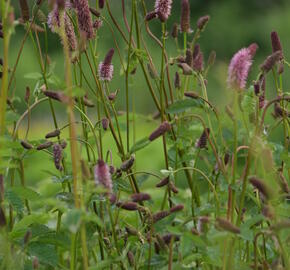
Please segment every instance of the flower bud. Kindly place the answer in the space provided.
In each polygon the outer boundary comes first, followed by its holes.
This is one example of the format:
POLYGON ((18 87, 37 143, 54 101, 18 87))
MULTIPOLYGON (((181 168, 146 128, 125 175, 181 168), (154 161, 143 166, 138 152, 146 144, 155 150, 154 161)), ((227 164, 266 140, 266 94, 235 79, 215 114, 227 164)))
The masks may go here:
POLYGON ((190 30, 190 7, 189 0, 181 0, 181 19, 180 24, 181 32, 186 33, 188 33, 190 30))
POLYGON ((32 145, 26 141, 21 141, 21 144, 23 148, 29 150, 33 148, 33 145, 32 145))
POLYGON ((109 120, 106 118, 104 118, 101 120, 102 126, 105 132, 108 128, 109 126, 109 120))
POLYGON ((180 204, 175 206, 171 208, 170 209, 170 213, 179 212, 177 211, 182 211, 184 209, 184 205, 182 204, 180 204))
POLYGON ((184 92, 184 96, 187 97, 194 99, 198 99, 199 97, 199 95, 197 93, 193 92, 186 92, 188 91, 184 92))
POLYGON ((64 103, 68 103, 69 101, 69 97, 64 94, 63 92, 49 90, 45 90, 44 89, 43 94, 46 96, 50 98, 58 101, 64 103))
POLYGON ((165 177, 167 178, 163 178, 160 182, 156 184, 156 187, 162 187, 168 184, 169 182, 169 177, 165 177))
POLYGON ((183 73, 183 75, 192 75, 192 68, 186 63, 179 63, 178 66, 179 67, 182 69, 183 73))
POLYGON ((91 7, 89 9, 92 14, 96 17, 100 17, 100 12, 97 10, 91 7))
POLYGON ((282 56, 282 52, 281 51, 277 51, 275 52, 266 58, 266 59, 260 67, 261 69, 264 73, 268 73, 273 67, 274 69, 275 64, 280 60, 282 56))
POLYGON ((21 16, 24 22, 27 22, 29 19, 29 7, 27 1, 28 0, 19 0, 20 8, 21 12, 21 16))
POLYGON ((172 28, 171 35, 173 38, 177 38, 178 36, 178 24, 176 23, 174 23, 172 28))
POLYGON ((231 232, 235 234, 239 234, 240 233, 240 229, 236 226, 227 220, 222 218, 217 218, 216 220, 218 227, 226 231, 227 231, 231 232))
POLYGON ((157 129, 153 131, 149 137, 149 140, 152 141, 158 138, 163 135, 167 132, 171 130, 171 125, 168 123, 170 122, 164 121, 157 129))
POLYGON ((279 36, 278 37, 278 33, 276 31, 272 31, 274 32, 271 32, 271 36, 272 50, 273 53, 278 51, 282 51, 281 52, 283 58, 283 51, 279 36))
POLYGON ((63 156, 62 153, 63 150, 60 144, 54 144, 53 147, 53 157, 55 166, 57 170, 61 171, 63 170, 62 163, 63 156))
POLYGON ((172 192, 176 194, 179 192, 177 188, 174 184, 174 183, 170 181, 169 183, 169 187, 172 192))
POLYGON ((151 196, 149 194, 145 193, 134 193, 136 194, 132 194, 131 197, 132 201, 135 202, 140 202, 148 200, 152 199, 151 198, 151 196))
POLYGON ((203 16, 198 19, 197 24, 197 28, 201 31, 203 31, 205 28, 210 18, 210 16, 206 15, 207 16, 203 16))
POLYGON ((249 182, 263 195, 266 199, 269 199, 271 196, 271 192, 269 188, 263 181, 263 180, 257 178, 257 177, 254 176, 249 178, 249 182))
POLYGON ((135 156, 133 155, 130 157, 131 158, 125 161, 121 164, 120 169, 123 171, 128 171, 133 165, 135 161, 135 156))
POLYGON ((60 130, 58 129, 55 130, 46 134, 45 137, 46 139, 50 138, 57 137, 60 135, 60 130))
POLYGON ((175 73, 174 85, 176 89, 180 89, 181 87, 180 77, 178 72, 175 73))
POLYGON ((38 145, 36 149, 39 150, 43 150, 48 148, 52 146, 54 144, 50 141, 46 141, 46 142, 39 145, 38 145))
POLYGON ((201 136, 198 141, 197 141, 195 145, 196 147, 201 149, 206 148, 207 142, 209 136, 210 130, 209 128, 206 128, 203 132, 201 136))
POLYGON ((166 210, 162 210, 164 211, 160 211, 154 214, 153 217, 153 222, 155 223, 166 217, 170 214, 170 212, 166 210))
POLYGON ((115 205, 118 205, 116 206, 125 210, 131 211, 135 211, 138 210, 138 204, 134 202, 119 202, 115 205))
POLYGON ((150 11, 152 12, 147 13, 145 17, 145 21, 149 21, 155 18, 157 18, 157 13, 154 11, 150 11))

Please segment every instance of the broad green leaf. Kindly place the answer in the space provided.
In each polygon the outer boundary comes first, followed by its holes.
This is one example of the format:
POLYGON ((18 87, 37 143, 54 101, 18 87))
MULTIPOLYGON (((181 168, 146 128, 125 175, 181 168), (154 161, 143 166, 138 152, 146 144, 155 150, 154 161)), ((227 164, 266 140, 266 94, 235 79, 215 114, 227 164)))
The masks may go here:
POLYGON ((36 242, 31 242, 28 247, 29 254, 30 253, 32 256, 36 256, 40 262, 46 264, 56 267, 56 266, 58 262, 58 256, 54 245, 45 244, 36 242))
POLYGON ((22 212, 22 211, 24 208, 23 202, 19 196, 12 190, 10 189, 6 189, 5 192, 4 198, 5 196, 5 198, 17 212, 22 212))
POLYGON ((13 192, 15 192, 20 198, 25 199, 32 201, 38 200, 40 197, 40 195, 36 192, 29 188, 20 186, 16 186, 18 187, 13 187, 11 188, 13 192))
POLYGON ((28 226, 29 226, 34 223, 39 224, 43 224, 47 222, 49 217, 47 214, 33 214, 26 216, 17 223, 14 226, 12 233, 20 230, 25 229, 26 230, 28 226))

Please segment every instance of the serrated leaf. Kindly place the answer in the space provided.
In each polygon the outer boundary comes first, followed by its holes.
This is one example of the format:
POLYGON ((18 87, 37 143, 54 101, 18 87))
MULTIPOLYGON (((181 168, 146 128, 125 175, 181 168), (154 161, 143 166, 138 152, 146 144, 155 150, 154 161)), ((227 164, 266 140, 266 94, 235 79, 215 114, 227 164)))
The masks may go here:
POLYGON ((54 267, 56 266, 58 262, 58 258, 55 247, 54 245, 44 244, 43 243, 31 242, 28 247, 28 249, 29 253, 33 256, 36 256, 40 262, 46 264, 50 265, 54 267))
POLYGON ((167 113, 176 114, 186 111, 193 108, 203 108, 204 102, 200 99, 185 99, 183 100, 179 100, 170 105, 166 110, 167 113))
POLYGON ((5 196, 4 194, 5 200, 6 200, 11 204, 14 209, 16 209, 17 212, 22 212, 22 211, 24 208, 23 202, 19 196, 13 191, 10 189, 6 189, 5 192, 5 196))
POLYGON ((34 223, 39 224, 43 224, 47 222, 48 220, 48 215, 46 214, 33 214, 26 216, 22 218, 19 222, 15 224, 13 229, 12 233, 24 229, 26 230, 28 226, 29 226, 34 223))

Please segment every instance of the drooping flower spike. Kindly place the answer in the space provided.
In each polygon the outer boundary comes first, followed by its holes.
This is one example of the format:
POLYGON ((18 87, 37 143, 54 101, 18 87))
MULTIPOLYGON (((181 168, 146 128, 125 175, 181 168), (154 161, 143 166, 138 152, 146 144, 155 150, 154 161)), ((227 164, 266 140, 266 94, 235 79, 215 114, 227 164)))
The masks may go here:
POLYGON ((252 64, 252 60, 255 54, 258 47, 256 44, 251 44, 248 48, 243 48, 236 53, 233 57, 230 63, 228 71, 228 80, 227 80, 229 88, 238 89, 240 90, 245 88, 249 72, 252 64))

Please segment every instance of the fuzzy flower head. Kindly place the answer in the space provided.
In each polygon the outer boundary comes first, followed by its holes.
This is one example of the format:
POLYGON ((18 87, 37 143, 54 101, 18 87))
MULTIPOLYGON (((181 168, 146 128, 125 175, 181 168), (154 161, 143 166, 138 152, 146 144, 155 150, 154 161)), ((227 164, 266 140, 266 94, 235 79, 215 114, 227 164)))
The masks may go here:
POLYGON ((110 49, 105 58, 103 62, 100 62, 98 69, 99 76, 102 81, 111 81, 113 76, 113 65, 111 64, 113 55, 114 53, 114 48, 110 49))
POLYGON ((64 19, 64 23, 65 31, 70 51, 75 51, 77 48, 77 42, 75 34, 73 25, 68 15, 67 14, 68 10, 72 7, 70 1, 62 1, 62 3, 59 1, 52 3, 52 10, 48 15, 48 22, 47 20, 48 25, 52 32, 59 33, 60 33, 61 22, 60 15, 60 9, 64 7, 64 14, 63 12, 64 19))
POLYGON ((245 88, 249 72, 252 64, 252 60, 255 54, 258 47, 256 44, 252 44, 247 48, 243 48, 236 53, 233 57, 230 63, 228 71, 228 87, 230 88, 239 89, 243 89, 245 88))
POLYGON ((113 186, 109 167, 103 160, 99 160, 96 165, 94 169, 94 177, 96 185, 100 185, 107 189, 110 193, 112 192, 112 188, 113 186))
POLYGON ((87 40, 92 39, 94 36, 93 24, 91 16, 89 7, 88 0, 74 0, 74 6, 77 12, 78 22, 80 32, 83 32, 87 40))
POLYGON ((159 18, 161 22, 165 22, 167 20, 171 13, 172 4, 172 0, 156 0, 155 3, 155 11, 159 18))

